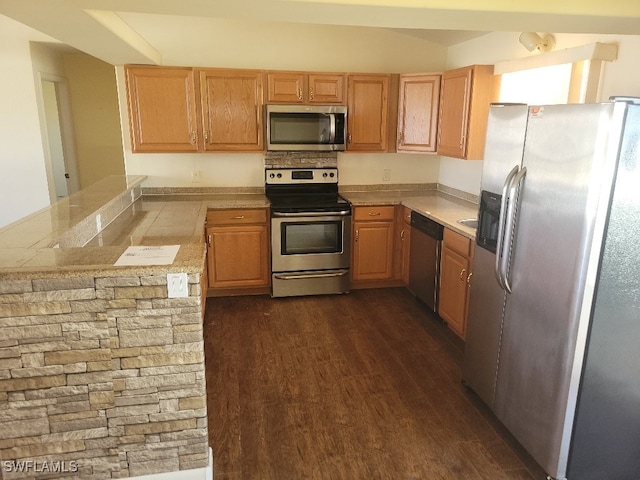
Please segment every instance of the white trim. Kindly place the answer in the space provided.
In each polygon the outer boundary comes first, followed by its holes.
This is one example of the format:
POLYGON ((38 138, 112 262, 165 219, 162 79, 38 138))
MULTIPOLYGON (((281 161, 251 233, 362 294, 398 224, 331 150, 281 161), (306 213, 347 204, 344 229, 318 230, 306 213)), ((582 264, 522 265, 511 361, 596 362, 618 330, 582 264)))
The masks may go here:
POLYGON ((522 58, 498 63, 494 64, 494 74, 496 75, 546 66, 578 62, 588 60, 613 61, 617 59, 618 44, 607 44, 596 42, 596 43, 545 53, 537 54, 522 58))

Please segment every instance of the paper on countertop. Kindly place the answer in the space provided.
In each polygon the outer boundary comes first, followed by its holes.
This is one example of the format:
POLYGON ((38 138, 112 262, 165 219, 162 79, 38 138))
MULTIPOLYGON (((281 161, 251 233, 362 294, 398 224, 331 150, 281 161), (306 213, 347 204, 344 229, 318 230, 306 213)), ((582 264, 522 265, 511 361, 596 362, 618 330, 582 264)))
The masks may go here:
POLYGON ((180 247, 179 245, 171 245, 167 246, 129 246, 123 253, 113 266, 133 266, 156 265, 169 265, 173 263, 180 247))

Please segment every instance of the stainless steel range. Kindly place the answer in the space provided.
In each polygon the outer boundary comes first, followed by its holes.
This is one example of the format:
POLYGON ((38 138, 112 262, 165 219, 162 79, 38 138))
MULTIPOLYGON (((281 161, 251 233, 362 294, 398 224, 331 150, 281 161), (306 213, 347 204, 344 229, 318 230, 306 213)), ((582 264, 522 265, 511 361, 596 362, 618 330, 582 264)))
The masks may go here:
POLYGON ((338 170, 334 168, 267 168, 265 172, 265 192, 271 204, 272 296, 277 297, 324 294, 345 293, 350 290, 351 204, 338 194, 338 170))

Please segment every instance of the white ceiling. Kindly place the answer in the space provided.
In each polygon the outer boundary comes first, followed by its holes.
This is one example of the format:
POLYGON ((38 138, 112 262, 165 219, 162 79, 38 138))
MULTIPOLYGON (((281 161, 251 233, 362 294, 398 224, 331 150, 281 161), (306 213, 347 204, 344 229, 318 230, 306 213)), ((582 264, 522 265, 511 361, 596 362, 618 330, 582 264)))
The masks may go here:
POLYGON ((368 27, 388 29, 445 46, 450 46, 493 31, 528 31, 561 33, 640 34, 640 3, 636 0, 609 2, 598 0, 564 0, 560 2, 530 2, 506 0, 215 0, 65 0, 1 0, 0 12, 63 43, 113 64, 140 63, 162 63, 162 52, 157 47, 164 32, 161 28, 148 28, 154 15, 180 17, 179 27, 188 30, 190 22, 209 18, 293 23, 368 27))

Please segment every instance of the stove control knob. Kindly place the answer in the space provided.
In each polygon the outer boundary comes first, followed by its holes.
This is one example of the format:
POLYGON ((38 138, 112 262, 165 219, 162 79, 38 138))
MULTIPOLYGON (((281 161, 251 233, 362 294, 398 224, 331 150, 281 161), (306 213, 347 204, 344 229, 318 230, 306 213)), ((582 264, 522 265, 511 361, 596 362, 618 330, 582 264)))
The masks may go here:
POLYGON ((329 174, 329 175, 332 179, 335 175, 333 172, 329 174))
POLYGON ((274 177, 275 179, 275 175, 276 174, 273 173, 269 174, 269 177, 273 179, 274 177))
POLYGON ((324 179, 325 178, 328 176, 327 172, 324 172, 323 175, 324 179))
POLYGON ((278 173, 277 176, 277 178, 282 178, 282 173, 278 173))

